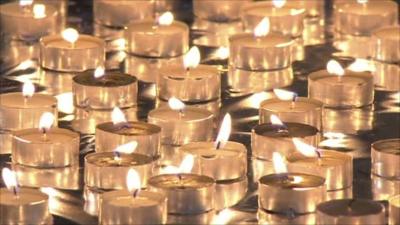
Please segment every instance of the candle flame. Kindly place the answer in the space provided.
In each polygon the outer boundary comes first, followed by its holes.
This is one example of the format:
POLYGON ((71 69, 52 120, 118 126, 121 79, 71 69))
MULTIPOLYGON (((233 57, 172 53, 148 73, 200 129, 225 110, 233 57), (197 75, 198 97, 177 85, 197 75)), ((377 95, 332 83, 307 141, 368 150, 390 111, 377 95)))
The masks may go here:
POLYGON ((43 4, 34 4, 33 8, 34 18, 37 19, 45 18, 46 16, 46 6, 43 4))
POLYGON ((297 138, 293 138, 292 140, 297 150, 298 151, 303 155, 307 157, 318 157, 318 151, 315 147, 303 142, 301 139, 297 138))
POLYGON ((112 121, 114 125, 117 125, 118 124, 127 122, 127 120, 124 113, 122 111, 119 107, 114 107, 114 108, 111 115, 112 121))
POLYGON ((53 124, 55 119, 53 114, 49 112, 46 112, 41 115, 39 123, 39 130, 43 132, 47 132, 51 127, 53 124))
POLYGON ((8 190, 13 191, 13 189, 17 187, 18 186, 17 177, 15 172, 7 168, 3 168, 2 171, 2 177, 5 184, 8 190))
POLYGON ((216 52, 215 54, 218 59, 225 59, 229 58, 229 53, 230 55, 229 48, 225 47, 219 47, 216 52))
POLYGON ((365 4, 369 1, 367 0, 358 0, 356 1, 360 4, 365 4))
POLYGON ((286 0, 273 0, 272 2, 274 6, 274 7, 278 8, 282 8, 286 3, 286 0))
POLYGON ((279 153, 277 152, 273 152, 273 163, 274 171, 277 173, 286 173, 288 172, 284 157, 279 153))
POLYGON ((231 219, 232 218, 234 213, 231 209, 225 208, 217 214, 215 215, 211 223, 209 224, 214 224, 223 225, 228 224, 231 219))
POLYGON ((33 4, 33 0, 20 0, 19 3, 19 5, 24 7, 25 6, 29 6, 33 4))
POLYGON ((158 24, 161 25, 167 26, 172 24, 174 20, 174 15, 170 12, 169 11, 164 13, 158 18, 158 24))
POLYGON ((105 74, 105 68, 102 66, 100 66, 96 68, 94 72, 94 77, 96 78, 100 78, 104 76, 105 74))
POLYGON ((184 66, 186 69, 195 68, 199 65, 201 58, 200 52, 198 48, 199 47, 194 46, 186 53, 183 59, 184 63, 184 66))
POLYGON ((79 35, 78 31, 73 28, 68 28, 64 30, 63 30, 61 34, 64 40, 66 40, 66 41, 71 43, 72 44, 73 44, 78 40, 79 36, 79 35))
POLYGON ((182 161, 180 165, 178 170, 180 174, 181 173, 190 173, 193 167, 194 163, 194 156, 192 155, 187 155, 182 161))
POLYGON ((168 101, 168 103, 169 107, 173 110, 183 110, 185 108, 185 104, 181 101, 175 97, 171 97, 168 101))
POLYGON ((138 194, 141 188, 141 183, 140 176, 136 170, 131 168, 128 172, 126 178, 126 182, 128 191, 132 193, 134 193, 133 194, 135 198, 138 194))
POLYGON ((284 126, 283 122, 279 119, 279 117, 275 115, 271 115, 270 118, 270 119, 271 124, 277 125, 284 126))
POLYGON ((130 154, 133 153, 136 149, 138 145, 139 144, 135 141, 130 141, 132 142, 129 142, 125 144, 118 146, 115 150, 114 148, 114 152, 122 153, 126 154, 130 154))
POLYGON ((264 17, 259 24, 255 27, 254 31, 254 35, 257 37, 260 37, 267 36, 269 32, 270 28, 270 21, 268 17, 264 17))
POLYGON ((293 176, 293 180, 292 183, 297 184, 301 183, 304 179, 302 178, 304 177, 298 176, 293 176))
POLYGON ((222 122, 221 125, 218 135, 214 144, 215 148, 220 149, 218 148, 223 148, 226 144, 228 140, 231 133, 232 121, 231 117, 229 113, 227 113, 224 117, 222 122))
POLYGON ((35 88, 33 84, 30 80, 26 80, 23 85, 23 90, 22 92, 24 97, 28 98, 32 97, 35 91, 35 88))
POLYGON ((169 165, 166 166, 161 168, 160 174, 178 174, 179 172, 179 168, 175 166, 169 165))
POLYGON ((345 72, 342 66, 335 60, 330 60, 327 64, 327 70, 329 74, 331 74, 339 76, 343 76, 345 73, 345 72))
POLYGON ((372 71, 376 70, 375 69, 372 63, 370 63, 370 61, 363 59, 356 59, 351 65, 347 67, 347 69, 356 72, 372 71))
POLYGON ((281 100, 287 101, 292 100, 292 101, 296 99, 297 95, 296 93, 289 91, 281 89, 273 89, 274 94, 281 100))

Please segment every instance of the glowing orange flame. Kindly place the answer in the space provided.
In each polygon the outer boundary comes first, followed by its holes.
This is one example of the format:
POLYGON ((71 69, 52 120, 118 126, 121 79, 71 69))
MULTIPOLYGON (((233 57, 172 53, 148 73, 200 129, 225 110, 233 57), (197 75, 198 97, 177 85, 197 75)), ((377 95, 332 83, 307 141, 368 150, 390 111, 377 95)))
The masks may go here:
POLYGON ((282 8, 286 3, 286 0, 274 0, 272 1, 274 6, 274 7, 278 8, 282 8))
POLYGON ((37 19, 45 18, 46 16, 46 6, 43 4, 34 4, 33 8, 34 18, 37 19))
POLYGON ((119 146, 115 149, 113 150, 116 152, 120 153, 129 154, 133 153, 136 149, 138 145, 139 144, 135 141, 130 141, 132 142, 129 142, 125 144, 119 146))
POLYGON ((342 66, 335 60, 330 60, 327 64, 327 70, 329 74, 331 74, 339 76, 343 76, 345 73, 345 72, 342 66))
POLYGON ((259 24, 255 27, 254 31, 254 35, 257 37, 260 37, 267 36, 269 32, 270 28, 270 21, 268 17, 264 17, 259 24))
POLYGON ((22 92, 24 97, 32 97, 35 91, 35 88, 33 84, 30 80, 28 80, 24 82, 23 86, 23 90, 22 92))
POLYGON ((282 100, 286 101, 293 100, 297 97, 297 94, 293 92, 281 89, 273 89, 274 94, 281 100, 282 100))
POLYGON ((220 129, 216 140, 214 144, 216 148, 223 148, 226 144, 228 140, 231 133, 232 120, 230 115, 229 113, 225 115, 221 124, 221 128, 220 129))
POLYGON ((318 157, 318 153, 317 148, 316 148, 313 146, 307 144, 302 141, 301 139, 297 138, 292 138, 293 142, 297 150, 303 155, 307 157, 318 157))
POLYGON ((273 152, 273 161, 274 171, 277 173, 287 173, 287 168, 284 157, 279 153, 277 152, 273 152))
POLYGON ((127 122, 127 120, 125 116, 125 115, 120 108, 116 107, 113 110, 111 115, 112 121, 114 125, 127 122))
POLYGON ((194 156, 192 155, 187 155, 182 161, 179 167, 179 173, 190 173, 193 167, 194 163, 194 156))
POLYGON ((174 97, 171 97, 168 102, 169 107, 173 110, 183 110, 185 108, 185 104, 181 101, 178 99, 174 97))
POLYGON ((96 68, 94 72, 94 77, 96 78, 100 78, 104 76, 105 74, 105 68, 101 66, 100 66, 96 68))
POLYGON ((167 26, 172 24, 174 20, 174 15, 170 12, 169 11, 164 13, 158 18, 158 24, 161 25, 167 26))
POLYGON ((53 124, 55 119, 53 114, 49 112, 46 112, 41 115, 39 123, 39 130, 46 132, 50 129, 53 124))
POLYGON ((73 44, 78 40, 79 36, 79 35, 78 31, 72 28, 68 28, 63 31, 62 30, 61 36, 62 34, 63 39, 72 44, 73 44))
POLYGON ((9 188, 10 192, 12 190, 18 186, 17 177, 15 172, 7 168, 3 168, 2 171, 2 177, 5 184, 8 190, 9 188))
POLYGON ((134 195, 138 196, 137 195, 141 188, 141 183, 140 176, 136 170, 131 168, 128 172, 126 178, 126 182, 128 191, 132 193, 136 193, 134 195))
POLYGON ((274 115, 272 115, 271 114, 270 119, 271 124, 283 126, 284 125, 282 121, 280 120, 278 116, 274 115))
POLYGON ((198 47, 195 46, 191 48, 188 53, 187 52, 183 59, 184 63, 184 67, 187 69, 192 68, 196 68, 199 64, 201 60, 201 56, 198 47))

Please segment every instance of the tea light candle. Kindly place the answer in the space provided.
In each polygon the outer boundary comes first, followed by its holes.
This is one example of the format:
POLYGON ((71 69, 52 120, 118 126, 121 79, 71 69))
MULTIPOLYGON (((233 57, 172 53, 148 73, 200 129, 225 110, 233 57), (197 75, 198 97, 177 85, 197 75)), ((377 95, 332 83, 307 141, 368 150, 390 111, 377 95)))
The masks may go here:
POLYGON ((32 4, 33 1, 27 1, 21 0, 18 2, 12 2, 0 5, 0 22, 2 29, 2 33, 9 35, 14 39, 31 41, 36 40, 43 36, 57 32, 57 22, 58 14, 55 8, 49 5, 41 4, 32 4))
POLYGON ((234 35, 229 38, 229 45, 230 53, 229 64, 237 68, 245 70, 260 71, 279 69, 285 68, 291 66, 291 47, 293 43, 290 38, 280 34, 268 34, 270 24, 269 20, 266 16, 257 26, 254 30, 254 33, 243 33, 234 35))
POLYGON ((244 7, 241 13, 243 24, 245 29, 248 30, 254 29, 254 28, 261 19, 265 17, 269 17, 271 24, 271 31, 278 32, 291 37, 298 37, 302 35, 303 27, 303 20, 305 16, 305 11, 304 6, 297 4, 284 4, 287 2, 284 0, 275 0, 271 1, 259 2, 254 2, 244 7))
POLYGON ((83 71, 96 68, 103 65, 105 61, 105 44, 103 40, 89 35, 80 35, 75 29, 67 28, 59 35, 51 35, 44 37, 40 40, 40 65, 47 69, 66 72, 77 71, 83 71))
POLYGON ((298 151, 293 153, 287 157, 288 165, 290 171, 293 171, 310 174, 315 174, 325 178, 326 191, 332 191, 344 189, 351 187, 353 182, 353 161, 352 156, 345 153, 337 152, 338 151, 322 150, 318 149, 301 141, 300 139, 294 138, 293 141, 298 151))
POLYGON ((398 6, 396 2, 390 1, 378 1, 359 0, 355 1, 343 2, 341 4, 337 4, 337 6, 335 9, 335 29, 339 32, 344 34, 348 34, 356 36, 368 36, 375 30, 383 27, 397 24, 398 16, 398 6))
POLYGON ((99 223, 104 225, 109 224, 118 224, 122 225, 127 224, 164 224, 167 219, 167 200, 165 195, 159 193, 147 191, 141 191, 140 176, 135 170, 130 170, 126 178, 129 192, 124 190, 107 192, 102 195, 101 199, 99 217, 99 223))
POLYGON ((125 27, 129 22, 137 20, 141 20, 147 18, 151 18, 154 13, 154 2, 146 0, 137 0, 133 1, 127 0, 118 1, 112 0, 97 0, 93 2, 94 21, 99 24, 112 27, 125 27))
POLYGON ((326 107, 343 108, 360 107, 372 104, 374 97, 374 82, 372 74, 369 72, 354 72, 343 69, 337 61, 332 60, 327 63, 327 70, 322 70, 311 73, 308 77, 308 93, 310 98, 314 98, 323 102, 326 107))
POLYGON ((66 129, 56 128, 50 129, 54 121, 54 117, 52 113, 46 112, 40 117, 39 129, 35 128, 24 129, 13 132, 12 155, 12 161, 15 163, 35 167, 43 167, 48 168, 69 166, 78 164, 79 146, 80 139, 79 134, 73 132, 66 129))
POLYGON ((389 199, 389 225, 395 225, 400 223, 400 194, 389 199))
POLYGON ((150 123, 141 122, 137 121, 127 121, 124 114, 119 108, 115 108, 112 113, 112 122, 107 122, 99 124, 96 127, 95 138, 96 152, 107 152, 111 151, 121 145, 135 140, 139 144, 135 152, 146 155, 153 157, 157 157, 160 155, 160 151, 161 127, 150 123))
POLYGON ((216 181, 215 204, 215 209, 218 210, 222 210, 229 207, 236 205, 239 202, 245 197, 248 190, 248 180, 247 176, 243 176, 243 177, 237 179, 231 180, 224 180, 216 181))
POLYGON ((148 117, 148 121, 153 124, 160 126, 162 130, 161 144, 176 145, 182 145, 191 142, 206 141, 210 141, 213 131, 213 114, 207 110, 193 107, 187 107, 179 100, 175 98, 171 98, 169 101, 170 108, 166 107, 155 109, 149 112, 148 117))
POLYGON ((160 69, 159 76, 157 83, 157 96, 163 100, 167 100, 174 97, 186 102, 203 102, 215 100, 220 98, 221 90, 221 78, 217 67, 206 65, 199 65, 200 61, 200 53, 198 47, 192 47, 190 51, 184 56, 184 67, 176 65, 174 66, 168 66, 160 69))
POLYGON ((278 117, 274 115, 271 115, 271 123, 260 124, 255 126, 252 130, 251 140, 252 152, 252 156, 261 159, 268 160, 272 160, 272 155, 275 150, 284 155, 287 155, 295 151, 295 146, 293 145, 292 138, 301 138, 306 142, 312 145, 318 145, 321 138, 321 134, 319 133, 318 129, 312 126, 300 123, 282 123, 278 117))
POLYGON ((11 146, 12 138, 10 132, 26 128, 37 127, 41 115, 45 112, 51 112, 57 115, 57 99, 49 95, 43 94, 34 94, 35 90, 34 85, 30 82, 24 82, 22 93, 10 93, 0 94, 0 129, 6 133, 2 143, 0 150, 1 153, 11 153, 11 146))
POLYGON ((125 108, 135 106, 137 102, 137 80, 135 77, 125 74, 114 72, 105 72, 103 67, 99 67, 94 70, 89 70, 76 75, 73 79, 72 89, 74 96, 74 104, 79 107, 97 109, 111 109, 115 107, 120 107, 125 108))
POLYGON ((371 37, 372 41, 372 51, 371 56, 374 60, 382 62, 392 63, 396 63, 400 61, 400 26, 390 26, 392 27, 387 27, 379 29, 373 32, 371 37))
POLYGON ((152 172, 154 160, 150 157, 145 155, 134 153, 127 154, 125 153, 118 153, 118 148, 114 152, 109 152, 93 153, 85 156, 84 180, 86 186, 94 188, 106 190, 115 189, 125 189, 126 181, 126 177, 130 169, 135 169, 140 175, 142 188, 147 186, 147 180, 150 176, 152 172))
POLYGON ((240 0, 224 1, 202 0, 193 0, 193 11, 195 16, 202 19, 218 22, 226 22, 238 20, 240 19, 240 14, 242 7, 253 1, 250 0, 240 0))
POLYGON ((396 179, 400 179, 400 167, 399 163, 400 157, 400 139, 387 139, 383 140, 377 141, 371 144, 371 172, 376 175, 386 178, 392 179, 392 178, 396 179))
POLYGON ((376 174, 371 174, 371 189, 373 200, 380 201, 387 201, 391 197, 395 195, 399 195, 400 193, 400 189, 398 188, 400 185, 400 179, 389 179, 375 175, 376 174))
POLYGON ((297 214, 280 213, 270 212, 260 208, 257 210, 257 214, 258 224, 278 224, 287 225, 294 224, 311 225, 315 225, 316 223, 316 218, 315 213, 297 214))
POLYGON ((363 199, 341 199, 339 200, 333 200, 322 203, 318 205, 316 214, 317 216, 317 224, 385 224, 385 211, 383 205, 377 202, 371 200, 363 199))
POLYGON ((52 223, 52 217, 49 212, 48 201, 48 196, 44 194, 37 190, 25 188, 19 188, 18 185, 16 175, 15 173, 7 168, 3 168, 2 173, 3 179, 7 187, 8 188, 1 188, 0 191, 1 198, 0 199, 0 209, 1 213, 0 222, 2 224, 45 224, 52 223))
POLYGON ((314 99, 301 97, 297 97, 296 93, 291 92, 279 89, 274 89, 274 93, 278 98, 269 99, 261 102, 259 112, 259 117, 260 123, 268 123, 270 120, 270 116, 273 114, 277 116, 284 122, 292 122, 306 124, 317 128, 322 132, 322 117, 323 103, 319 101, 314 99))
POLYGON ((127 51, 132 54, 147 57, 161 57, 163 58, 180 56, 181 55, 188 51, 189 41, 189 29, 187 25, 178 21, 174 21, 173 13, 167 12, 158 18, 158 21, 148 21, 148 20, 129 23, 125 32, 125 38, 127 42, 127 51))

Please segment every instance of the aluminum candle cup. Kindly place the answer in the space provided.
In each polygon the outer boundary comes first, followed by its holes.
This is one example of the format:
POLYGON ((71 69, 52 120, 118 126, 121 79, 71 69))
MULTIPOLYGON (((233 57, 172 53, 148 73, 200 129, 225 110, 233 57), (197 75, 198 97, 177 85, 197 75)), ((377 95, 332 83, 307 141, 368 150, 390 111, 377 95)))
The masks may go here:
POLYGON ((261 124, 257 125, 252 129, 251 142, 252 152, 252 156, 261 159, 268 160, 272 160, 272 156, 273 152, 277 151, 283 155, 288 155, 296 150, 296 148, 293 143, 292 138, 302 138, 303 141, 313 146, 317 146, 321 139, 321 135, 318 130, 318 129, 312 126, 304 124, 288 122, 283 125, 286 127, 269 123, 261 124))
POLYGON ((271 224, 290 225, 294 224, 311 225, 315 225, 316 223, 316 218, 315 213, 298 214, 294 214, 280 213, 269 212, 261 208, 259 208, 257 212, 258 225, 259 224, 271 224))
POLYGON ((324 132, 334 132, 348 134, 356 134, 361 131, 368 131, 373 129, 374 116, 373 105, 368 107, 358 108, 344 109, 324 108, 323 113, 323 120, 324 132))
POLYGON ((67 72, 78 71, 83 71, 96 68, 103 65, 105 61, 105 44, 103 40, 89 35, 80 35, 76 42, 72 44, 63 39, 61 35, 52 35, 41 38, 40 43, 40 65, 47 69, 67 72))
POLYGON ((181 145, 192 142, 205 141, 211 141, 212 136, 213 132, 213 114, 207 110, 202 109, 193 107, 185 107, 182 113, 178 111, 170 109, 169 107, 164 107, 156 109, 149 112, 148 117, 148 121, 153 124, 160 126, 162 130, 161 139, 161 144, 174 145, 181 145))
POLYGON ((137 79, 134 77, 127 74, 123 74, 114 72, 106 72, 102 77, 96 78, 94 75, 94 70, 89 70, 74 76, 73 81, 72 88, 74 96, 74 103, 77 107, 96 109, 110 109, 117 107, 125 108, 135 106, 137 103, 137 79))
POLYGON ((12 159, 13 163, 21 164, 27 166, 47 168, 64 167, 78 164, 79 146, 80 139, 79 134, 66 129, 56 128, 52 128, 44 134, 37 128, 30 128, 13 132, 12 155, 12 159))
POLYGON ((231 180, 238 179, 242 177, 246 176, 247 170, 247 151, 246 147, 242 144, 237 142, 227 142, 226 145, 219 149, 216 149, 213 142, 193 142, 182 146, 180 150, 184 156, 188 154, 194 156, 194 166, 192 171, 196 171, 196 173, 214 178, 216 181, 227 180, 231 180))
POLYGON ((339 200, 333 200, 322 203, 318 205, 316 214, 317 216, 317 224, 323 225, 326 224, 378 224, 385 224, 385 208, 380 203, 371 200, 361 199, 341 199, 339 200))
MULTIPOLYGON (((205 102, 195 103, 188 103, 191 107, 195 107, 207 110, 214 114, 214 120, 217 118, 220 112, 221 103, 221 99, 217 99, 217 100, 205 102)), ((164 101, 159 99, 156 99, 156 103, 155 108, 160 108, 168 106, 168 101, 164 101)))
POLYGON ((236 204, 246 195, 248 188, 248 183, 247 178, 248 177, 244 176, 240 178, 233 180, 228 180, 216 181, 215 205, 215 210, 221 210, 232 206, 236 204))
POLYGON ((253 177, 252 181, 253 183, 257 183, 260 178, 266 175, 272 174, 275 172, 273 164, 274 163, 270 160, 264 160, 253 157, 251 159, 251 165, 253 177))
POLYGON ((168 224, 210 224, 215 216, 216 213, 214 209, 210 211, 204 213, 192 215, 184 215, 172 214, 168 214, 167 223, 168 224))
POLYGON ((0 24, 2 28, 2 33, 6 35, 10 35, 14 39, 31 41, 34 40, 38 40, 40 37, 51 34, 56 33, 58 24, 57 25, 58 14, 55 8, 49 5, 37 4, 32 4, 32 6, 25 6, 24 8, 20 6, 18 1, 0 5, 0 24), (44 11, 39 14, 34 14, 34 7, 39 5, 45 6, 44 11))
POLYGON ((264 176, 259 179, 259 202, 260 208, 274 212, 283 213, 287 212, 292 213, 305 213, 314 212, 318 204, 324 201, 325 191, 324 178, 318 176, 300 173, 283 173, 279 174, 272 174, 264 176))
POLYGON ((321 155, 320 159, 312 157, 304 157, 301 153, 297 152, 293 153, 287 157, 288 163, 289 161, 288 167, 289 171, 298 172, 309 174, 314 174, 325 178, 326 191, 331 191, 344 189, 352 186, 353 178, 353 160, 351 156, 341 152, 326 150, 320 150, 321 155))
POLYGON ((371 169, 373 174, 386 178, 395 179, 400 179, 400 163, 399 165, 400 157, 400 139, 385 139, 387 140, 382 140, 372 143, 371 148, 371 165, 372 163, 371 169))
POLYGON ((374 74, 375 89, 377 90, 392 91, 399 91, 400 89, 400 66, 397 64, 386 63, 377 61, 375 61, 374 64, 375 69, 374 74))
POLYGON ((259 113, 260 123, 268 123, 270 120, 270 116, 273 114, 277 116, 284 122, 293 122, 307 124, 317 128, 322 132, 322 115, 323 103, 317 100, 309 98, 298 97, 295 102, 282 100, 276 98, 263 101, 260 105, 259 113))
POLYGON ((308 93, 309 97, 319 100, 325 104, 323 106, 335 108, 349 108, 366 106, 372 104, 374 97, 374 82, 372 74, 369 72, 354 72, 346 70, 344 76, 340 76, 329 74, 325 69, 311 73, 308 77, 308 93))
POLYGON ((389 199, 389 225, 395 225, 400 223, 400 194, 389 199))
POLYGON ((152 172, 154 160, 150 157, 145 155, 135 153, 129 154, 122 154, 118 157, 116 157, 115 153, 109 152, 104 152, 100 153, 95 153, 85 156, 85 166, 84 177, 85 185, 91 187, 105 190, 116 189, 126 189, 126 179, 129 169, 135 169, 140 175, 142 187, 146 187, 148 178, 149 178, 152 172))
POLYGON ((240 12, 243 6, 253 1, 250 0, 242 0, 224 1, 202 0, 193 0, 193 12, 196 17, 207 20, 218 22, 226 22, 236 20, 240 20, 240 12))
POLYGON ((154 2, 146 0, 137 0, 133 1, 129 0, 116 1, 114 0, 97 0, 93 2, 94 19, 96 23, 112 27, 124 27, 130 22, 136 20, 141 20, 145 18, 151 18, 154 13, 154 2))
POLYGON ((184 102, 204 102, 219 99, 221 94, 221 78, 218 70, 216 67, 207 65, 200 65, 194 68, 187 70, 181 66, 170 66, 163 68, 159 71, 159 75, 157 83, 157 95, 160 99, 167 100, 174 96, 184 102))
POLYGON ((268 34, 267 36, 255 37, 255 35, 251 33, 243 33, 234 35, 229 38, 229 48, 230 50, 229 65, 242 70, 261 71, 288 68, 291 64, 291 54, 293 41, 290 38, 280 34, 268 34))
POLYGON ((372 51, 371 56, 374 60, 382 62, 392 63, 396 63, 400 62, 400 33, 400 26, 390 26, 392 27, 387 27, 377 30, 372 33, 372 51))
POLYGON ((273 5, 271 0, 267 2, 256 2, 249 4, 242 9, 241 15, 243 23, 245 30, 250 30, 254 29, 257 25, 264 17, 268 17, 270 21, 270 27, 271 31, 281 33, 289 36, 294 38, 302 35, 303 27, 303 22, 305 15, 305 10, 302 6, 295 4, 285 4, 282 8, 278 8, 273 5))
POLYGON ((164 224, 167 219, 167 198, 163 195, 159 193, 147 191, 140 191, 138 196, 134 197, 129 191, 111 191, 103 194, 101 198, 99 217, 99 223, 103 225, 111 224, 112 225, 118 224, 122 225, 129 224, 164 224))
POLYGON ((385 178, 372 174, 371 175, 371 188, 373 200, 380 201, 387 201, 391 197, 395 195, 399 195, 400 193, 400 189, 398 188, 400 185, 400 179, 389 179, 385 178))
POLYGON ((158 25, 156 21, 150 20, 152 21, 142 21, 130 23, 125 32, 125 38, 127 42, 127 51, 132 54, 139 56, 150 57, 162 57, 160 58, 176 57, 182 55, 188 51, 189 47, 189 29, 187 25, 178 21, 171 22, 173 23, 169 25, 158 25))
POLYGON ((57 19, 57 24, 58 32, 60 32, 65 29, 67 21, 68 9, 68 4, 69 0, 35 0, 34 3, 41 3, 46 5, 46 7, 49 6, 51 6, 55 8, 58 14, 57 19))
POLYGON ((348 34, 355 36, 370 36, 371 32, 378 29, 383 27, 397 24, 398 16, 398 6, 396 2, 390 1, 384 0, 386 1, 368 1, 365 3, 359 3, 356 1, 344 1, 336 5, 335 10, 335 20, 334 22, 335 28, 339 33, 348 34))
POLYGON ((168 202, 168 213, 185 215, 190 214, 198 214, 210 211, 214 209, 215 187, 215 181, 210 177, 193 174, 167 174, 151 177, 148 181, 149 189, 163 194, 167 196, 168 202))
POLYGON ((147 155, 153 157, 157 157, 160 155, 160 151, 161 127, 150 123, 140 122, 139 121, 135 122, 132 121, 127 123, 125 127, 115 125, 111 122, 102 123, 96 126, 96 132, 95 138, 96 152, 111 152, 119 146, 127 143, 135 140, 138 144, 135 151, 137 153, 147 155))
POLYGON ((12 191, 10 191, 5 188, 1 188, 0 191, 1 198, 0 201, 0 210, 1 214, 0 221, 1 224, 37 224, 41 225, 48 224, 52 224, 52 217, 49 211, 48 200, 48 196, 45 194, 37 190, 24 188, 19 188, 18 196, 14 195, 12 191))

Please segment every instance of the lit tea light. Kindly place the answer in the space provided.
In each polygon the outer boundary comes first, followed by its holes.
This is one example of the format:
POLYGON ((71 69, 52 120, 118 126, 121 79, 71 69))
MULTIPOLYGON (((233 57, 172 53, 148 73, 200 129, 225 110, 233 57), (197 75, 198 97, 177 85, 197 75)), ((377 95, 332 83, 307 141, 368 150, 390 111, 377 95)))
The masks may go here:
POLYGON ((44 112, 39 120, 39 128, 31 128, 18 130, 13 132, 12 157, 13 164, 14 163, 35 167, 49 168, 70 166, 78 164, 79 146, 80 139, 78 134, 65 129, 51 127, 55 121, 55 118, 53 114, 49 112, 44 112))
POLYGON ((387 139, 383 140, 377 141, 371 144, 371 172, 376 175, 388 179, 400 179, 400 165, 396 162, 399 162, 400 158, 400 139, 387 139))
POLYGON ((215 66, 205 65, 199 65, 201 58, 199 50, 197 47, 192 47, 184 57, 184 66, 176 65, 166 66, 160 69, 157 84, 157 94, 160 99, 167 100, 174 97, 186 102, 205 102, 219 99, 221 94, 221 77, 218 70, 215 66))
POLYGON ((21 188, 18 187, 18 183, 16 173, 12 171, 7 168, 2 168, 2 177, 5 184, 7 188, 1 188, 0 191, 1 198, 0 199, 0 207, 2 214, 0 218, 0 224, 45 224, 52 223, 52 217, 49 211, 48 202, 48 196, 35 189, 21 188))
POLYGON ((48 4, 47 5, 41 4, 33 4, 33 1, 29 1, 19 0, 21 1, 12 2, 5 4, 1 4, 0 9, 0 23, 2 28, 2 32, 10 36, 14 39, 30 41, 34 40, 35 41, 39 40, 42 37, 51 34, 56 33, 58 28, 58 13, 56 9, 52 6, 48 4))
POLYGON ((389 225, 395 225, 400 223, 400 195, 398 195, 391 197, 389 200, 389 225))
POLYGON ((305 9, 303 5, 299 4, 294 4, 289 1, 287 5, 286 0, 274 0, 272 1, 258 2, 254 2, 243 7, 241 15, 245 30, 250 30, 255 28, 257 24, 262 18, 266 17, 270 18, 271 30, 273 32, 281 33, 290 37, 296 38, 302 36, 303 26, 303 20, 305 16, 305 9))
POLYGON ((40 62, 41 66, 47 69, 66 72, 75 72, 84 71, 90 69, 94 69, 105 64, 105 44, 103 40, 92 36, 79 34, 74 28, 67 28, 58 35, 51 35, 44 37, 40 40, 40 62))
POLYGON ((322 115, 323 103, 315 99, 302 97, 298 97, 297 93, 292 92, 280 89, 274 89, 274 93, 277 98, 268 99, 262 102, 261 101, 259 112, 260 123, 269 123, 271 115, 275 115, 279 117, 282 121, 286 122, 290 122, 306 124, 318 128, 320 131, 322 128, 322 115))
POLYGON ((195 16, 201 19, 207 20, 220 23, 224 23, 234 21, 240 20, 240 13, 242 8, 252 0, 237 0, 225 1, 203 0, 193 0, 193 12, 195 16))
POLYGON ((95 137, 96 152, 108 152, 112 151, 116 148, 121 145, 132 141, 136 141, 139 145, 135 152, 145 155, 156 158, 160 156, 160 151, 161 127, 158 126, 151 123, 147 123, 138 121, 127 121, 127 120, 123 112, 117 107, 113 109, 111 115, 112 121, 99 124, 96 126, 95 137))
POLYGON ((335 60, 330 60, 327 65, 327 69, 311 73, 308 77, 308 93, 310 98, 314 98, 323 102, 325 107, 344 108, 360 107, 372 104, 374 97, 374 83, 372 74, 369 72, 353 72, 348 70, 344 70, 342 66, 335 60))
POLYGON ((107 152, 93 153, 85 156, 85 186, 102 190, 119 189, 125 189, 125 177, 132 168, 140 174, 142 187, 146 187, 147 181, 151 174, 153 169, 155 160, 151 157, 142 154, 134 153, 139 143, 132 141, 119 146, 112 151, 114 152, 107 152))
POLYGON ((73 79, 72 89, 74 94, 74 104, 79 107, 93 109, 110 109, 117 107, 125 108, 135 106, 137 103, 137 81, 136 77, 117 72, 106 72, 103 67, 97 67, 96 70, 88 70, 78 74, 73 79))
POLYGON ((118 224, 122 225, 127 224, 162 224, 166 223, 167 217, 167 199, 165 195, 155 192, 140 190, 142 186, 140 174, 134 169, 130 169, 126 176, 126 185, 128 190, 107 192, 102 195, 100 207, 99 220, 99 224, 118 224))
POLYGON ((306 124, 293 122, 287 122, 283 123, 276 115, 272 114, 270 117, 270 123, 263 123, 255 126, 252 130, 251 142, 252 150, 252 156, 260 159, 267 160, 271 160, 273 152, 277 151, 283 155, 287 155, 295 151, 295 146, 293 145, 292 138, 300 138, 307 143, 314 145, 318 145, 321 139, 321 134, 318 129, 312 126, 306 124), (280 146, 277 150, 276 146, 280 146))
POLYGON ((318 204, 324 200, 325 193, 324 178, 318 176, 301 173, 287 173, 287 168, 285 164, 285 161, 281 155, 276 151, 273 155, 274 168, 276 173, 264 176, 259 179, 259 202, 260 208, 271 212, 284 213, 289 213, 293 215, 314 212, 318 204))
POLYGON ((149 189, 166 195, 168 200, 168 213, 184 215, 205 213, 214 209, 215 185, 215 181, 210 177, 202 175, 192 174, 190 172, 193 166, 194 158, 189 155, 184 158, 176 174, 164 174, 151 177, 148 181, 149 189), (190 202, 190 204, 182 204, 182 202, 190 202))
POLYGON ((297 138, 293 138, 293 142, 298 152, 293 153, 287 157, 291 171, 318 175, 325 178, 326 191, 335 191, 350 188, 353 182, 353 161, 352 156, 348 155, 348 154, 335 151, 326 150, 322 150, 308 144, 297 138))
POLYGON ((384 206, 380 203, 375 201, 364 199, 342 199, 338 200, 333 200, 324 202, 318 205, 316 214, 317 218, 317 223, 322 224, 384 224, 386 219, 384 206))
POLYGON ((189 41, 189 29, 187 25, 178 21, 174 21, 172 12, 166 12, 160 16, 157 21, 147 20, 134 21, 128 25, 124 35, 127 42, 127 51, 132 54, 139 56, 150 57, 162 57, 160 58, 176 57, 182 55, 188 51, 189 41))
POLYGON ((174 97, 169 99, 169 107, 163 107, 155 109, 149 112, 148 117, 148 122, 160 126, 162 130, 161 139, 162 144, 178 146, 192 142, 205 141, 210 141, 211 139, 213 127, 213 121, 214 117, 212 113, 207 110, 199 108, 186 106, 183 102, 174 97))

